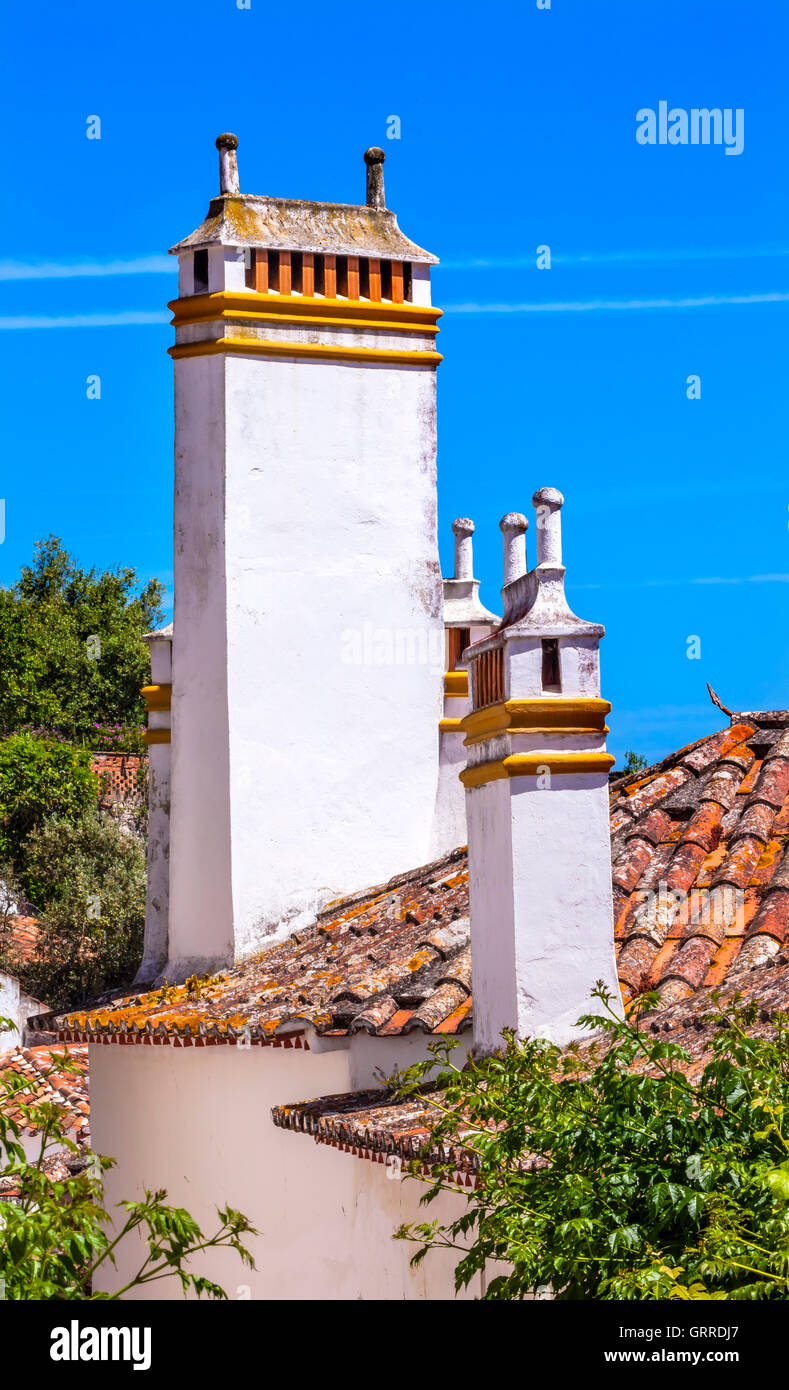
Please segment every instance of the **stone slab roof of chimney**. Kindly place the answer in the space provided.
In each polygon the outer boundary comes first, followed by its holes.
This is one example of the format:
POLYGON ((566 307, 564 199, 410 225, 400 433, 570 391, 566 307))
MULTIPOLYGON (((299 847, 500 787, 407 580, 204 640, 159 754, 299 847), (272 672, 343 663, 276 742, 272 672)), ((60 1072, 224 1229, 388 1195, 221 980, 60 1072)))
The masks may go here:
POLYGON ((361 205, 348 205, 240 194, 216 196, 211 201, 206 219, 194 232, 169 250, 173 255, 212 245, 235 246, 360 256, 438 265, 438 258, 409 240, 401 231, 394 211, 361 205))
MULTIPOLYGON (((789 944, 789 717, 754 714, 684 748, 645 771, 615 780, 610 790, 616 950, 624 999, 655 988, 664 1007, 690 997, 698 989, 723 984, 731 975, 765 963, 789 944)), ((471 1026, 472 998, 466 850, 458 849, 446 858, 329 906, 314 924, 194 989, 186 986, 134 995, 56 1018, 48 1014, 34 1024, 56 1027, 64 1040, 82 1041, 98 1036, 121 1042, 231 1042, 248 1036, 261 1042, 315 1033, 341 1037, 361 1031, 384 1036, 416 1030, 437 1035, 463 1032, 471 1026)))

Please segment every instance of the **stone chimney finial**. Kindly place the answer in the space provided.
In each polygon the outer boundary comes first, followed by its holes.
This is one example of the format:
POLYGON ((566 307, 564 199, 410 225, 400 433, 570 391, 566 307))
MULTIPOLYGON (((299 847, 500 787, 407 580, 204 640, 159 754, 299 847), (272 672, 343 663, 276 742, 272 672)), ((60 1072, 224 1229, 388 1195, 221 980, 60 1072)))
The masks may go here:
POLYGON ((240 191, 236 153, 238 145, 238 138, 233 133, 222 133, 217 137, 216 146, 219 151, 220 173, 220 194, 238 195, 240 191))
POLYGON ((385 158, 384 151, 378 147, 371 147, 364 153, 364 158, 367 168, 366 195, 366 206, 378 209, 385 209, 385 198, 383 165, 385 158))
POLYGON ((457 518, 452 524, 455 542, 454 580, 473 580, 473 543, 472 539, 475 529, 474 522, 468 518, 457 518))
POLYGON ((559 568, 562 564, 561 527, 560 510, 564 502, 564 497, 557 489, 550 487, 542 487, 535 492, 532 499, 537 513, 537 564, 559 568))
POLYGON ((521 513, 509 512, 499 521, 504 540, 504 568, 503 587, 524 575, 527 570, 525 535, 529 524, 527 518, 521 513))

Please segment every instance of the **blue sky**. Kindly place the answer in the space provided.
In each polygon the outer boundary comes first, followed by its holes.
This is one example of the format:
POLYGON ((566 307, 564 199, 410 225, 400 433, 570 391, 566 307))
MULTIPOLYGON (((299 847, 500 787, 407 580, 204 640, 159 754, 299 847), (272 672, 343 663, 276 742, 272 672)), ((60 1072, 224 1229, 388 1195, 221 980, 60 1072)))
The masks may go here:
POLYGON ((568 594, 578 613, 605 623, 604 692, 613 704, 610 746, 619 757, 631 745, 654 759, 719 725, 705 681, 734 709, 787 706, 789 250, 786 167, 789 108, 785 79, 789 10, 778 0, 753 7, 727 0, 553 0, 548 11, 527 0, 514 4, 431 3, 416 11, 366 5, 274 7, 261 0, 191 0, 187 7, 142 0, 75 11, 44 1, 5 14, 4 130, 13 164, 3 182, 0 349, 5 390, 0 494, 6 501, 0 582, 12 582, 39 537, 53 531, 87 564, 129 564, 171 583, 172 382, 166 302, 176 291, 164 251, 198 224, 217 185, 216 133, 237 132, 242 191, 341 201, 363 201, 365 147, 385 146, 387 199, 407 235, 441 256, 433 297, 445 309, 439 346, 439 499, 444 572, 451 572, 451 519, 465 513, 477 522, 476 561, 486 603, 495 608, 501 568, 498 520, 507 509, 530 510, 533 489, 547 483, 563 489, 568 594), (637 110, 671 105, 743 109, 744 150, 729 157, 722 146, 641 146, 635 139, 637 110), (536 269, 537 246, 551 246, 551 270, 536 269), (101 377, 101 400, 86 399, 86 377, 101 377), (86 139, 87 117, 101 117, 101 140, 86 139), (690 374, 701 377, 701 400, 686 399, 690 374), (391 114, 401 117, 401 139, 385 138, 391 114), (690 637, 700 637, 701 659, 687 659, 690 637))

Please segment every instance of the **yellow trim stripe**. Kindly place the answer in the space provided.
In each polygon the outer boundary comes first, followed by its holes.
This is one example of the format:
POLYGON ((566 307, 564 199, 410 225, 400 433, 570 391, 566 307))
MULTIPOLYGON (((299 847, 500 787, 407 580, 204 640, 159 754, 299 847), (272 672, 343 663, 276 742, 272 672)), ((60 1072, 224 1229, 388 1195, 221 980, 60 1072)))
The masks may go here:
POLYGON ((462 718, 445 717, 440 720, 439 727, 440 732, 445 734, 449 733, 456 734, 460 734, 463 732, 462 725, 462 718))
POLYGON ((447 672, 444 677, 444 692, 447 697, 468 697, 469 689, 469 678, 467 670, 457 670, 455 671, 447 672))
POLYGON ((607 773, 615 763, 614 756, 605 752, 569 753, 546 752, 511 755, 503 759, 477 765, 459 772, 460 780, 466 788, 474 788, 495 780, 524 776, 536 775, 547 770, 552 774, 595 773, 607 773))
POLYGON ((556 697, 509 700, 469 712, 463 719, 467 746, 507 733, 544 732, 561 734, 590 733, 603 735, 609 732, 604 718, 611 710, 610 702, 601 698, 571 698, 556 697))
POLYGON ((145 686, 140 690, 145 700, 147 711, 169 711, 171 707, 171 684, 156 684, 145 686))
POLYGON ((360 301, 225 290, 208 294, 190 296, 172 301, 167 305, 173 313, 173 323, 176 327, 210 321, 221 321, 226 318, 269 319, 273 318, 312 322, 319 316, 322 322, 346 321, 360 327, 366 326, 416 328, 425 333, 437 332, 436 323, 443 311, 434 307, 373 301, 360 301))
POLYGON ((157 744, 169 744, 171 741, 171 729, 148 729, 144 731, 143 736, 148 745, 157 744))
POLYGON ((389 365, 405 364, 435 367, 442 361, 442 354, 431 351, 384 349, 359 346, 347 346, 288 342, 249 338, 222 337, 217 339, 169 347, 168 352, 174 360, 226 353, 270 357, 302 357, 314 360, 330 360, 369 363, 376 362, 389 365))

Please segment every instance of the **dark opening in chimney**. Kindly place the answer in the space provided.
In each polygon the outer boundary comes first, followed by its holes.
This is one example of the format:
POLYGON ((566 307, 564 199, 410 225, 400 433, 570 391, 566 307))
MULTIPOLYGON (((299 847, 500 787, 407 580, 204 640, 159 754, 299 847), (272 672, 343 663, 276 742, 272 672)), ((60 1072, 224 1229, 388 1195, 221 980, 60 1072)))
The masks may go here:
POLYGON ((548 690, 561 691, 561 683, 559 645, 558 639, 542 639, 542 688, 548 690))
POLYGON ((194 252, 193 267, 193 292, 196 294, 206 293, 209 287, 208 276, 208 253, 207 249, 201 249, 194 252))

